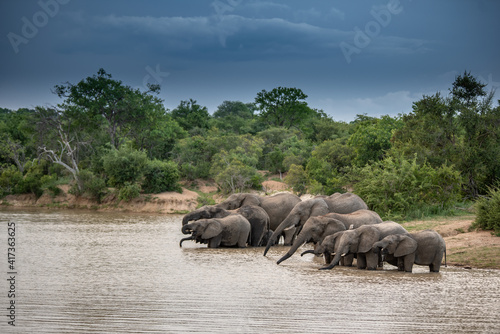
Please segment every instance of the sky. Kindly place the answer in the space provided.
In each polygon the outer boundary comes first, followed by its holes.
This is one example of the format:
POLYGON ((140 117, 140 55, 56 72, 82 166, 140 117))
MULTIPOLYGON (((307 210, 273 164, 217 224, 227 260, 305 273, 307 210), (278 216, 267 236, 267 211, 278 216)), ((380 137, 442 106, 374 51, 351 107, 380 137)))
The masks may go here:
POLYGON ((51 92, 54 86, 68 82, 74 84, 96 73, 101 68, 126 85, 146 91, 147 83, 160 85, 165 107, 172 110, 183 100, 193 99, 213 113, 224 100, 253 102, 258 92, 281 86, 298 88, 308 95, 306 101, 310 107, 322 110, 335 120, 350 122, 359 114, 377 117, 384 115, 395 116, 411 112, 413 102, 437 92, 447 95, 456 76, 468 71, 488 85, 487 90, 496 89, 495 101, 500 98, 500 45, 498 37, 500 30, 500 0, 395 0, 351 1, 287 0, 151 0, 147 1, 91 0, 0 1, 0 107, 13 109, 55 105, 63 101, 51 92))

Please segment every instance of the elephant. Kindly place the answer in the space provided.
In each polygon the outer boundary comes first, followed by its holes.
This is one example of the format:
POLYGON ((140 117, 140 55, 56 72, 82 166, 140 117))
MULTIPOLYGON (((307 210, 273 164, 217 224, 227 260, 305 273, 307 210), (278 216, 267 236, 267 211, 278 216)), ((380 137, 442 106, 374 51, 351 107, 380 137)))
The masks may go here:
POLYGON ((412 272, 413 264, 422 265, 428 265, 431 272, 439 272, 444 253, 446 266, 446 245, 444 240, 440 234, 432 230, 425 230, 418 232, 405 235, 390 235, 373 244, 373 249, 377 250, 381 250, 382 254, 387 255, 392 255, 397 261, 398 271, 412 272))
POLYGON ((387 221, 382 223, 370 225, 364 225, 357 228, 344 231, 337 242, 339 244, 335 246, 335 255, 330 264, 319 269, 332 269, 338 264, 342 256, 349 254, 356 254, 357 260, 357 265, 358 269, 362 269, 375 270, 379 263, 379 252, 375 249, 373 251, 373 245, 387 236, 394 234, 410 234, 400 224, 391 221, 387 221))
POLYGON ((365 202, 358 196, 351 193, 342 194, 336 193, 331 196, 318 196, 314 198, 297 203, 288 215, 275 230, 273 227, 274 232, 270 240, 268 241, 264 255, 266 255, 270 247, 276 242, 278 237, 287 229, 291 229, 296 228, 291 239, 289 238, 285 241, 285 245, 291 245, 295 236, 299 233, 301 228, 310 217, 324 215, 331 212, 337 212, 334 210, 340 210, 343 212, 338 212, 346 214, 362 209, 367 209, 365 202))
MULTIPOLYGON (((270 224, 269 228, 274 231, 287 216, 297 203, 301 202, 301 199, 296 195, 289 193, 280 193, 270 196, 261 196, 249 193, 237 193, 230 195, 226 200, 214 206, 227 210, 233 210, 241 207, 245 205, 253 205, 262 207, 267 213, 270 220, 270 224)), ((279 235, 285 234, 281 231, 279 235)))
POLYGON ((221 218, 236 214, 240 214, 248 220, 251 226, 250 246, 264 246, 264 238, 267 238, 269 229, 269 217, 266 211, 262 207, 253 205, 245 205, 235 210, 226 210, 216 206, 204 206, 189 213, 184 216, 182 223, 184 225, 193 220, 212 218, 221 218))
POLYGON ((330 213, 320 216, 314 216, 307 219, 300 232, 287 253, 277 262, 279 264, 293 255, 300 246, 307 242, 320 243, 328 235, 351 228, 357 228, 364 225, 381 224, 382 220, 376 212, 369 210, 363 209, 348 214, 330 213))
POLYGON ((217 248, 221 246, 226 247, 231 247, 236 246, 242 248, 246 247, 250 234, 251 226, 247 219, 241 215, 237 214, 221 218, 201 219, 184 225, 182 228, 182 234, 191 234, 191 236, 186 238, 181 239, 179 246, 182 247, 182 243, 187 240, 194 240, 201 243, 208 243, 208 248, 217 248))
POLYGON ((330 212, 333 212, 345 214, 353 212, 359 210, 368 209, 367 205, 358 195, 348 192, 343 194, 338 192, 328 196, 316 196, 319 197, 324 198, 329 208, 330 212))

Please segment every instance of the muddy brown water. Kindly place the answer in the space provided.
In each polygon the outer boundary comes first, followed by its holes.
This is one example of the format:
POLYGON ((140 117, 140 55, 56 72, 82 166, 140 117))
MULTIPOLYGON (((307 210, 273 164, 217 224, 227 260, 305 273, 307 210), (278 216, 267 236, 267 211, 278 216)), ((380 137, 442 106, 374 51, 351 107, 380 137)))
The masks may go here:
POLYGON ((273 247, 265 258, 262 248, 232 249, 210 249, 187 240, 179 249, 181 215, 132 214, 64 211, 1 210, 0 259, 1 333, 424 333, 500 333, 500 270, 469 270, 451 267, 443 268, 440 273, 429 273, 427 267, 415 266, 413 274, 397 272, 390 266, 374 272, 336 266, 332 271, 318 271, 323 261, 310 255, 300 258, 299 252, 279 266, 275 261, 287 250, 284 246, 273 247), (15 327, 8 324, 7 314, 10 301, 8 297, 7 222, 15 222, 15 327))

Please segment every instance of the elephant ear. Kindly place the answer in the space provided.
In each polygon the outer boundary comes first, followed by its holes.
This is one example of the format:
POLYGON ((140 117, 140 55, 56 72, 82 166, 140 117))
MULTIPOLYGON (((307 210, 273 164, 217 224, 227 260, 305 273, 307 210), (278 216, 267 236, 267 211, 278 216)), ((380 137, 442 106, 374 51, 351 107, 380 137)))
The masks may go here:
POLYGON ((357 253, 365 253, 371 250, 375 242, 379 241, 379 237, 380 233, 375 229, 366 227, 360 234, 357 253))
POLYGON ((248 195, 245 195, 240 204, 240 207, 245 206, 250 206, 248 205, 256 206, 260 206, 260 204, 261 204, 259 199, 257 196, 250 194, 246 194, 248 195))
POLYGON ((210 239, 215 237, 222 233, 222 227, 221 223, 216 220, 211 220, 207 225, 207 226, 201 236, 202 239, 210 239))
POLYGON ((311 208, 310 214, 311 218, 313 216, 320 216, 324 215, 328 213, 328 206, 324 199, 320 198, 316 198, 318 199, 314 199, 314 203, 311 208))
POLYGON ((403 236, 398 244, 394 253, 394 257, 401 257, 415 252, 417 248, 417 241, 407 236, 403 236))

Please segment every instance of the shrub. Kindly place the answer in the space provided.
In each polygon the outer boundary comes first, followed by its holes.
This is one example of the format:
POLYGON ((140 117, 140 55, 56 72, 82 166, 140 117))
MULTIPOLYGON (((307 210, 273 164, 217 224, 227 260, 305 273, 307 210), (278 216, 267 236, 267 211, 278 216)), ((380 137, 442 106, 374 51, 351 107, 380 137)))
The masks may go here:
POLYGON ((76 184, 71 188, 69 192, 74 195, 79 196, 86 194, 90 196, 90 198, 95 200, 100 203, 100 202, 106 193, 107 189, 105 182, 103 179, 96 176, 89 170, 81 170, 78 175, 78 180, 80 186, 79 190, 76 184))
POLYGON ((488 197, 481 198, 477 201, 475 205, 477 213, 476 219, 473 224, 473 228, 480 228, 486 230, 493 230, 497 236, 500 236, 500 184, 495 185, 497 186, 490 187, 488 193, 488 197))
POLYGON ((260 179, 256 175, 258 174, 256 169, 250 166, 247 166, 237 159, 233 159, 230 163, 223 165, 212 166, 211 173, 216 176, 214 178, 217 183, 220 190, 225 193, 230 193, 241 192, 247 189, 256 187, 260 179))
POLYGON ((144 181, 142 185, 143 191, 147 193, 158 193, 166 191, 173 191, 182 192, 181 188, 178 182, 180 177, 179 176, 179 171, 176 163, 157 160, 148 161, 144 175, 144 181))
POLYGON ((16 193, 16 190, 20 190, 18 185, 22 183, 23 177, 22 173, 13 165, 11 165, 2 171, 0 178, 0 198, 7 195, 16 193))
POLYGON ((381 161, 361 168, 355 167, 351 170, 349 177, 354 186, 355 193, 362 197, 371 209, 382 215, 401 214, 427 206, 439 206, 443 209, 455 203, 459 196, 461 179, 458 171, 448 166, 433 168, 426 163, 418 165, 416 157, 410 161, 401 156, 397 157, 388 157, 381 161))
POLYGON ((123 186, 123 187, 120 188, 118 198, 120 200, 129 201, 134 198, 138 197, 140 194, 141 189, 139 185, 136 183, 130 183, 126 182, 123 186))
POLYGON ((41 189, 44 190, 48 190, 51 194, 52 196, 56 196, 60 194, 61 193, 61 189, 57 186, 58 182, 58 179, 56 174, 51 174, 53 175, 45 175, 40 179, 41 185, 41 189))
POLYGON ((105 172, 109 178, 109 185, 120 188, 127 184, 129 185, 138 182, 143 176, 145 168, 148 160, 146 152, 140 151, 126 147, 122 147, 117 150, 113 149, 103 156, 103 167, 105 172))
POLYGON ((302 165, 291 165, 289 171, 287 175, 284 179, 285 183, 289 185, 294 191, 300 195, 306 192, 308 184, 308 180, 307 175, 302 165))
POLYGON ((41 179, 43 175, 43 168, 42 163, 37 161, 26 164, 25 169, 26 173, 23 178, 21 182, 19 182, 16 188, 15 193, 30 193, 34 194, 38 198, 43 194, 42 183, 41 179))

